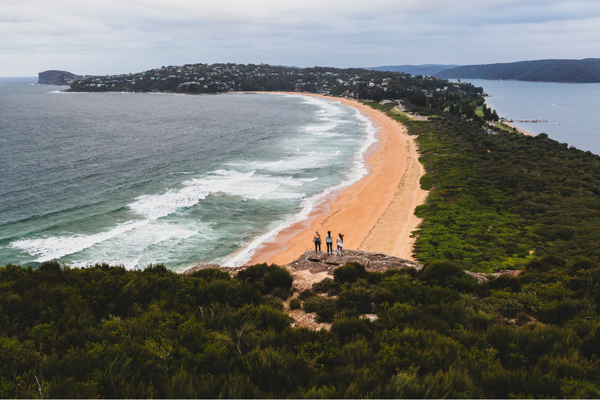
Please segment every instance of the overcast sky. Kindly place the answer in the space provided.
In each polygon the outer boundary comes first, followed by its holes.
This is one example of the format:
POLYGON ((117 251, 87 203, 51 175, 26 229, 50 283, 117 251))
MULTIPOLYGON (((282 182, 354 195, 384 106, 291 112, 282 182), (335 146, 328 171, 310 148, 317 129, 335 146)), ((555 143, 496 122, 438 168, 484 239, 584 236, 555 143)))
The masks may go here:
POLYGON ((141 71, 161 66, 204 62, 264 63, 302 67, 311 66, 358 67, 409 64, 478 64, 550 58, 600 58, 600 0, 565 1, 543 0, 200 0, 0 0, 0 76, 37 76, 38 72, 50 69, 66 70, 79 74, 108 74, 141 71))

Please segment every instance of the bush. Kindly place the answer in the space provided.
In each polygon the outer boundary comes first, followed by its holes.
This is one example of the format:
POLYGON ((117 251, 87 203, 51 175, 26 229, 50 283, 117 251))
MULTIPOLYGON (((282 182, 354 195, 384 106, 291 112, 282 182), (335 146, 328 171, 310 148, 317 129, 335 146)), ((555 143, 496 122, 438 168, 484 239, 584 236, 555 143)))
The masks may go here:
POLYGON ((288 288, 284 288, 278 287, 273 290, 273 295, 283 300, 287 300, 292 294, 291 290, 288 288))
POLYGON ((49 262, 45 262, 40 265, 39 270, 42 271, 48 272, 59 273, 61 272, 61 268, 60 264, 56 261, 51 261, 49 262))
POLYGON ((337 300, 319 296, 315 296, 308 299, 303 303, 303 307, 305 311, 309 313, 316 312, 326 309, 331 308, 335 308, 337 300))
POLYGON ((311 297, 317 296, 316 295, 316 293, 311 290, 305 290, 301 292, 298 297, 301 300, 305 300, 311 297))
POLYGON ((494 290, 501 290, 506 288, 510 288, 514 292, 520 292, 522 285, 519 279, 515 277, 501 276, 493 280, 488 283, 488 288, 494 290))
POLYGON ((291 300, 289 304, 290 305, 290 309, 294 310, 302 308, 301 307, 301 301, 299 298, 295 298, 291 300))
POLYGON ((334 272, 334 279, 336 283, 352 283, 356 282, 360 278, 366 277, 366 273, 364 265, 354 262, 352 262, 338 268, 334 272))
POLYGON ((293 282, 293 277, 286 269, 273 264, 269 266, 265 263, 251 266, 241 271, 236 275, 239 280, 245 281, 257 287, 257 288, 263 295, 271 293, 276 288, 290 289, 293 282))
POLYGON ((338 303, 340 309, 352 309, 356 310, 359 314, 363 314, 370 313, 372 310, 371 302, 373 301, 371 293, 367 289, 360 287, 347 290, 340 293, 338 303))
POLYGON ((337 335, 340 340, 344 342, 350 339, 356 335, 359 335, 368 338, 372 337, 372 330, 373 328, 371 323, 368 319, 356 318, 349 318, 345 319, 339 319, 334 322, 331 329, 332 332, 337 335))
POLYGON ((452 284, 464 274, 462 268, 453 262, 445 261, 433 261, 426 264, 424 268, 420 271, 419 278, 429 283, 433 283, 442 286, 447 286, 452 284))
POLYGON ((163 265, 165 264, 157 264, 155 265, 149 264, 143 271, 144 274, 165 274, 172 273, 163 265))
POLYGON ((328 309, 324 309, 317 312, 316 321, 321 323, 325 323, 332 322, 334 318, 335 314, 335 309, 331 308, 326 308, 328 309))
POLYGON ((230 280, 231 278, 228 272, 221 270, 217 268, 209 268, 205 269, 199 270, 189 275, 190 277, 199 278, 203 279, 207 281, 224 280, 230 280))
POLYGON ((320 293, 328 292, 332 289, 334 289, 334 281, 329 278, 325 278, 323 281, 314 283, 312 286, 312 290, 315 292, 320 293))
POLYGON ((582 308, 580 302, 568 299, 563 301, 556 301, 546 304, 539 313, 539 320, 543 322, 557 324, 562 324, 566 322, 578 313, 578 311, 582 308))

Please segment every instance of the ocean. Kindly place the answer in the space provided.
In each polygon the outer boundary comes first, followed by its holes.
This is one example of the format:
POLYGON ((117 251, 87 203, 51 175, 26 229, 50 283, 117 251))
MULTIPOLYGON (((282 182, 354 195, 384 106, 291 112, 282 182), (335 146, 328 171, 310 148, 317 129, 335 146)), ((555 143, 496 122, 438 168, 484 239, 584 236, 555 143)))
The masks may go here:
POLYGON ((530 120, 539 119, 548 121, 540 123, 524 123, 514 122, 514 125, 533 134, 546 133, 550 138, 585 151, 600 155, 600 83, 582 84, 536 82, 482 80, 469 79, 462 81, 469 82, 478 87, 483 87, 485 93, 491 95, 485 100, 488 105, 497 111, 498 115, 512 119, 530 120))
POLYGON ((139 93, 63 93, 64 87, 37 85, 35 78, 0 78, 0 266, 8 263, 37 266, 44 261, 55 260, 77 267, 103 262, 132 269, 163 262, 169 269, 180 271, 201 262, 213 262, 231 266, 243 265, 264 242, 270 240, 281 230, 302 219, 332 191, 351 185, 367 173, 364 155, 375 142, 376 129, 367 118, 356 110, 333 101, 306 97, 274 94, 179 95, 139 93))

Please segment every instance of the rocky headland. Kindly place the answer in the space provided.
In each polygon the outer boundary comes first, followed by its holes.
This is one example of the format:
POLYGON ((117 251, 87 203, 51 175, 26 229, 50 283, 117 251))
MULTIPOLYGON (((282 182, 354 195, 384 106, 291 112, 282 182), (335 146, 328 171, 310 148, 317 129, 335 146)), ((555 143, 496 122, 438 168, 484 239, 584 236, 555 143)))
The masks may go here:
POLYGON ((83 79, 84 77, 80 75, 76 75, 70 72, 65 71, 53 70, 50 70, 38 73, 38 84, 57 85, 70 85, 74 82, 83 79))

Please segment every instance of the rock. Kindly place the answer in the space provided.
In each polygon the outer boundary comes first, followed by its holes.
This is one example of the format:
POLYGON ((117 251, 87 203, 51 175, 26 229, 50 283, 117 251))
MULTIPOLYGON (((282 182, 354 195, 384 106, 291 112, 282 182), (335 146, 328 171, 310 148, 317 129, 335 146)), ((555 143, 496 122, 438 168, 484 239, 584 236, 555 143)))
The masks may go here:
POLYGON ((483 274, 473 272, 464 270, 464 273, 475 278, 478 282, 479 284, 489 281, 489 279, 483 274))
POLYGON ((218 264, 214 264, 208 263, 203 262, 198 264, 195 266, 183 272, 183 275, 190 275, 198 271, 205 269, 209 269, 214 268, 227 272, 232 276, 234 276, 240 271, 245 269, 247 267, 223 267, 218 264))
POLYGON ((391 269, 412 268, 421 269, 422 265, 418 263, 400 258, 391 256, 381 253, 372 253, 356 250, 345 250, 343 256, 340 256, 323 253, 315 253, 314 250, 308 250, 296 260, 284 266, 291 271, 305 270, 309 270, 314 273, 326 270, 333 270, 350 262, 356 262, 364 265, 367 271, 372 272, 382 272, 391 269))

